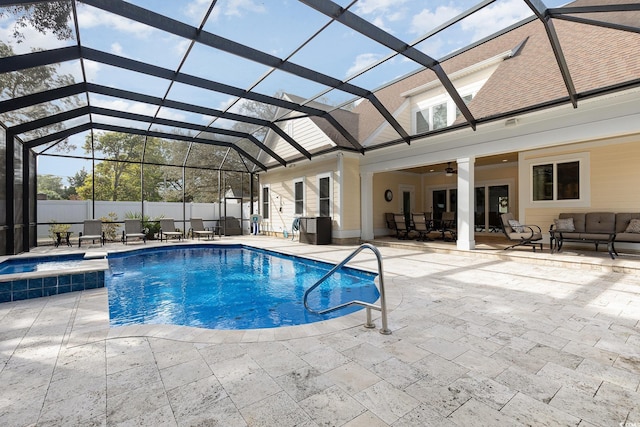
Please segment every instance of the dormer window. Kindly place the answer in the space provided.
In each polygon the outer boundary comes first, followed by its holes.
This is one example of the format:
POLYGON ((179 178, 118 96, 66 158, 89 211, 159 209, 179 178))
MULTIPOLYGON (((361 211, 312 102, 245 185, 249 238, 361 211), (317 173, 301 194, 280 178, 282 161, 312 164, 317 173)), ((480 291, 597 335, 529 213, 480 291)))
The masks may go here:
MULTIPOLYGON (((423 107, 424 103, 419 103, 417 112, 415 110, 415 133, 422 133, 443 128, 452 124, 461 113, 451 98, 442 101, 423 107)), ((473 98, 474 94, 470 93, 462 97, 462 98, 467 105, 473 98)))

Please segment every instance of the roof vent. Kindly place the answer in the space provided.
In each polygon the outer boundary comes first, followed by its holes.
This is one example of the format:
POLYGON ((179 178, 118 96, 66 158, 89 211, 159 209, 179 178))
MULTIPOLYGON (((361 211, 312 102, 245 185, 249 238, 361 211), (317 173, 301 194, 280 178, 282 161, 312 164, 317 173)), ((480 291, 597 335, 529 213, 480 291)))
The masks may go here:
POLYGON ((516 118, 510 118, 505 121, 505 125, 506 127, 515 126, 518 124, 518 119, 516 118))

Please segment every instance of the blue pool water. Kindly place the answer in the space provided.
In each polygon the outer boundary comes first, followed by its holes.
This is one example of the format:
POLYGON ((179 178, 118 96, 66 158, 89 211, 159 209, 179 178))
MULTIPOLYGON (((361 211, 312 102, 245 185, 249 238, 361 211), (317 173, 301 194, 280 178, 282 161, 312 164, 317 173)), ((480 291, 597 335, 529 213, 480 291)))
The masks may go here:
POLYGON ((0 263, 0 274, 10 274, 31 272, 40 271, 54 271, 62 269, 74 267, 79 263, 83 261, 83 254, 78 254, 74 255, 65 255, 41 257, 17 258, 8 259, 0 263))
MULTIPOLYGON (((302 303, 304 291, 330 270, 333 265, 241 246, 203 246, 161 248, 109 255, 110 271, 106 279, 109 297, 110 323, 114 326, 137 324, 172 324, 217 329, 240 329, 269 328, 309 323, 341 316, 362 309, 355 306, 320 316, 308 312, 302 303)), ((374 282, 375 274, 348 268, 339 271, 308 296, 311 308, 319 309, 354 300, 375 302, 380 296, 374 282)))

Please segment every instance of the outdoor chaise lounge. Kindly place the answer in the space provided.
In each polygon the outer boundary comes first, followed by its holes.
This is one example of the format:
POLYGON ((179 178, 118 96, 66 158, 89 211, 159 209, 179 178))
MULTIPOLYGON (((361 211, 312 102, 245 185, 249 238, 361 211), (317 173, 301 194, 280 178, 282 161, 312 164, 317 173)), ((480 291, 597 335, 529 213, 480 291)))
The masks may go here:
POLYGON ((191 237, 197 236, 198 240, 203 236, 208 238, 215 238, 217 226, 212 229, 204 226, 202 218, 190 218, 191 230, 191 237))
POLYGON ((99 219, 93 219, 91 220, 85 220, 83 223, 83 231, 79 235, 79 246, 80 248, 83 241, 90 240, 94 243, 97 239, 103 246, 105 238, 102 229, 102 221, 99 219))
POLYGON ((455 242, 457 238, 456 212, 443 212, 439 223, 439 227, 437 231, 441 233, 441 237, 443 241, 451 241, 455 242), (447 233, 451 236, 447 239, 447 233))
POLYGON ((520 246, 532 246, 534 253, 538 244, 542 252, 543 249, 541 228, 536 225, 528 225, 520 224, 514 217, 512 213, 505 213, 500 216, 504 235, 512 242, 517 242, 509 247, 504 248, 505 250, 520 246))
POLYGON ((122 243, 127 244, 130 239, 142 239, 143 242, 146 243, 146 235, 142 226, 142 221, 139 219, 125 219, 124 222, 125 228, 123 231, 122 243))
POLYGON ((164 240, 168 241, 168 238, 171 237, 177 238, 181 240, 183 236, 181 231, 176 231, 175 226, 174 219, 170 218, 159 219, 160 223, 160 240, 164 240))

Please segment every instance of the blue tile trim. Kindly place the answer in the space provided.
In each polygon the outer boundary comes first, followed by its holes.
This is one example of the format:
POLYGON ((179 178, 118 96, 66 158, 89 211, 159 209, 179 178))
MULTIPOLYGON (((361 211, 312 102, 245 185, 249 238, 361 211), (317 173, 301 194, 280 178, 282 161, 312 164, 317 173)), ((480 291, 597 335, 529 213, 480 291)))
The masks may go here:
POLYGON ((23 279, 4 282, 0 282, 0 303, 35 298, 91 289, 101 288, 105 286, 105 271, 97 271, 78 274, 62 275, 41 278, 23 279))

